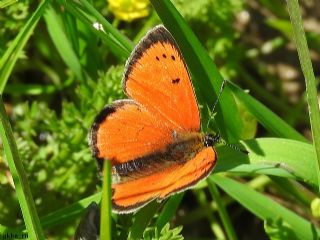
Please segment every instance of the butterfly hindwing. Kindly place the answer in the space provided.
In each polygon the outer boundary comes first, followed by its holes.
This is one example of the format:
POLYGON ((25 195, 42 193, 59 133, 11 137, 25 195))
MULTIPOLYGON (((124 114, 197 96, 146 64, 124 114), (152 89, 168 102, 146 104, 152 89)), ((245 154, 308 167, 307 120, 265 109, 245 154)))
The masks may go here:
POLYGON ((182 164, 178 162, 163 170, 150 175, 139 178, 132 181, 128 181, 112 185, 113 196, 112 199, 113 209, 121 213, 128 213, 134 211, 155 199, 160 201, 173 194, 191 187, 195 185, 199 181, 207 176, 213 168, 216 162, 216 154, 213 148, 209 147, 199 152, 194 158, 182 164))

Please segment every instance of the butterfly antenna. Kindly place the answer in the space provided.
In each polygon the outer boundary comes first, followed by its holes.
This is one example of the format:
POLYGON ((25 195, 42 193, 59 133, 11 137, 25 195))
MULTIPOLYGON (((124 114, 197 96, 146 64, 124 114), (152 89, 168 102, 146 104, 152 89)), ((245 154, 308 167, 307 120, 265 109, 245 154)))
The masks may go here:
POLYGON ((214 112, 217 105, 219 101, 220 97, 221 96, 224 89, 225 85, 227 81, 228 80, 223 80, 222 84, 221 85, 219 93, 215 102, 212 108, 212 112, 211 110, 210 115, 208 122, 207 123, 206 129, 208 129, 210 121, 213 119, 214 112))
POLYGON ((232 149, 243 153, 248 155, 249 153, 247 150, 239 148, 238 146, 231 144, 230 144, 226 142, 221 138, 220 137, 219 142, 226 146, 231 148, 232 149))

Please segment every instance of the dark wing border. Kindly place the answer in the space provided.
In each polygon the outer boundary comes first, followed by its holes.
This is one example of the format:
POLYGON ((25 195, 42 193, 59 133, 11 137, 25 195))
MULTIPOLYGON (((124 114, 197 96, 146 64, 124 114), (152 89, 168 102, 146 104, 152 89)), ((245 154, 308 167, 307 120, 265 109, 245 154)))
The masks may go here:
POLYGON ((97 133, 101 124, 106 118, 110 116, 114 113, 116 112, 117 108, 120 108, 126 104, 133 104, 137 105, 138 104, 134 101, 130 99, 123 99, 112 102, 112 103, 105 106, 99 113, 95 118, 91 127, 88 137, 89 146, 90 146, 92 154, 96 159, 97 160, 99 169, 102 170, 103 163, 103 159, 98 157, 99 155, 99 150, 97 147, 97 133))
POLYGON ((190 80, 191 80, 190 74, 189 72, 186 64, 179 48, 175 40, 170 32, 162 25, 158 25, 149 31, 147 33, 138 43, 132 52, 130 56, 126 62, 123 77, 122 83, 123 89, 127 96, 126 87, 126 82, 133 68, 137 62, 142 56, 146 49, 148 49, 154 44, 158 42, 163 43, 168 43, 172 45, 176 48, 179 55, 184 65, 187 70, 190 80))

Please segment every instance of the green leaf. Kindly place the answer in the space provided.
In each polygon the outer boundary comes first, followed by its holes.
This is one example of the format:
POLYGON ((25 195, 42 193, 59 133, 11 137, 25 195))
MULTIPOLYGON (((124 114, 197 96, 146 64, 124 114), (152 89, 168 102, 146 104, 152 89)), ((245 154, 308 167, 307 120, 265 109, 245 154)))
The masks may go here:
POLYGON ((184 195, 184 193, 180 193, 174 195, 169 198, 162 209, 162 210, 158 217, 155 225, 156 225, 158 229, 162 229, 165 225, 167 223, 172 219, 176 212, 184 195))
POLYGON ((317 218, 320 218, 320 198, 314 198, 316 199, 312 200, 311 205, 311 211, 313 216, 317 218))
POLYGON ((127 239, 140 239, 143 234, 144 231, 148 225, 150 221, 154 216, 158 209, 160 205, 158 202, 154 201, 153 201, 149 203, 145 207, 138 211, 134 216, 134 221, 130 229, 129 238, 127 239))
POLYGON ((294 232, 292 228, 288 223, 284 222, 282 218, 277 218, 279 219, 268 219, 265 221, 264 222, 264 228, 270 239, 271 240, 286 240, 284 239, 293 240, 298 239, 294 232))
POLYGON ((17 36, 10 45, 0 60, 0 94, 2 94, 7 82, 10 75, 22 51, 33 32, 33 31, 42 15, 49 1, 42 1, 38 7, 24 26, 17 36))
POLYGON ((121 33, 114 27, 89 3, 85 0, 80 2, 72 1, 69 2, 63 1, 62 2, 67 10, 78 19, 83 22, 86 26, 103 40, 110 50, 114 55, 122 60, 124 60, 128 58, 133 48, 133 45, 128 38, 121 33), (98 29, 93 27, 94 24, 101 24, 102 28, 99 27, 98 29))
POLYGON ((52 6, 49 6, 45 12, 44 16, 49 34, 55 46, 61 57, 65 63, 75 74, 80 81, 84 80, 84 78, 81 65, 76 53, 73 50, 69 40, 63 30, 64 28, 60 18, 57 14, 52 6))
POLYGON ((228 178, 216 175, 209 176, 212 181, 213 181, 229 195, 254 214, 261 219, 265 221, 269 221, 276 222, 280 218, 289 225, 297 239, 317 239, 320 235, 320 230, 315 228, 315 226, 295 213, 285 208, 279 204, 252 189, 247 186, 236 181, 228 178))
POLYGON ((212 196, 212 197, 217 205, 217 210, 219 214, 220 218, 222 222, 227 235, 229 240, 234 240, 238 239, 237 237, 234 229, 229 216, 225 207, 225 203, 224 203, 216 186, 209 177, 207 181, 209 190, 212 196))
POLYGON ((3 0, 1 1, 0 2, 0 9, 3 8, 10 6, 12 4, 13 4, 19 0, 3 0))
POLYGON ((111 208, 112 210, 111 201, 112 196, 111 193, 111 165, 110 161, 105 161, 103 165, 103 175, 104 177, 102 194, 101 211, 101 213, 100 238, 102 240, 107 240, 112 239, 111 224, 111 208))
POLYGON ((233 93, 241 103, 243 103, 251 114, 271 133, 275 136, 280 137, 289 138, 301 141, 307 141, 299 132, 294 129, 288 124, 262 104, 257 100, 252 97, 237 86, 229 81, 229 87, 232 89, 233 93))
POLYGON ((307 100, 309 108, 309 112, 311 127, 312 134, 315 150, 317 161, 318 187, 320 192, 320 114, 318 98, 317 91, 317 84, 313 70, 305 34, 303 28, 303 26, 298 0, 288 0, 287 3, 290 16, 291 22, 293 29, 293 35, 298 52, 300 63, 305 80, 306 84, 307 100))
MULTIPOLYGON (((44 229, 51 229, 56 226, 69 222, 73 219, 74 219, 83 213, 86 208, 93 202, 99 203, 101 200, 101 193, 96 193, 96 194, 80 200, 79 201, 64 208, 58 210, 40 218, 41 224, 44 229)), ((11 228, 2 226, 2 228, 0 225, 0 233, 2 234, 6 232, 15 232, 19 233, 24 232, 25 228, 26 227, 22 226, 15 228, 11 228)))
POLYGON ((218 159, 214 172, 226 172, 224 171, 250 174, 265 174, 301 180, 309 184, 314 187, 317 186, 317 179, 316 164, 313 146, 310 144, 293 140, 276 138, 262 138, 258 139, 255 139, 244 141, 241 148, 245 148, 249 152, 248 155, 242 153, 234 150, 227 146, 217 147, 218 159))
POLYGON ((10 169, 15 187, 17 196, 21 209, 27 230, 30 238, 33 239, 45 239, 44 236, 39 219, 28 181, 22 162, 20 158, 16 143, 14 139, 11 127, 9 121, 8 117, 5 110, 1 95, 0 96, 0 118, 1 122, 0 127, 0 134, 3 145, 5 151, 8 164, 10 169))

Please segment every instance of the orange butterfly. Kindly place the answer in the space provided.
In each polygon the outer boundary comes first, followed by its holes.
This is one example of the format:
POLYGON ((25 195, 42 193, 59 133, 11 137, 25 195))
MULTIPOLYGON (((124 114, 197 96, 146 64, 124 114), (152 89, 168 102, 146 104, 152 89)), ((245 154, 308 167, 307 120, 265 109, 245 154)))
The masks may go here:
POLYGON ((89 138, 92 151, 94 155, 99 161, 106 160, 112 161, 112 200, 113 210, 119 213, 129 213, 135 211, 154 199, 161 201, 171 195, 191 187, 201 180, 209 175, 216 163, 217 155, 213 147, 214 143, 218 141, 218 137, 200 132, 200 115, 196 99, 188 71, 181 53, 173 37, 164 26, 157 26, 150 31, 138 44, 133 51, 127 62, 123 78, 123 90, 130 99, 118 100, 105 107, 97 116, 92 126, 89 138))

